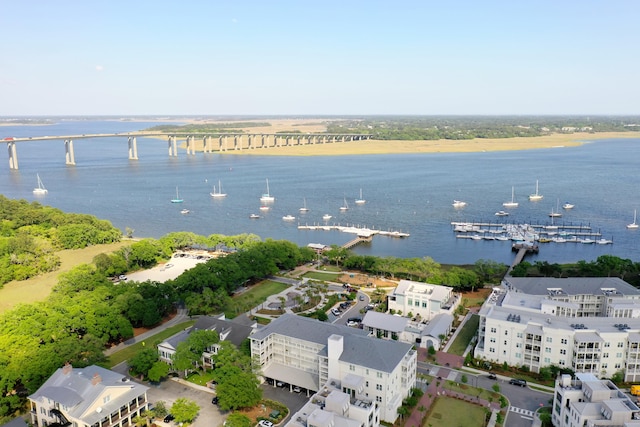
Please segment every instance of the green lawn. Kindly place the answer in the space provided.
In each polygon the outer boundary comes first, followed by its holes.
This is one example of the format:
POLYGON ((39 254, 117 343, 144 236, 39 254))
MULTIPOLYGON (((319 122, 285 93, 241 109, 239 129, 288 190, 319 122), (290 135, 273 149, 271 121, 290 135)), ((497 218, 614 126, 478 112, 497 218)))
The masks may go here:
POLYGON ((267 297, 271 295, 277 294, 287 289, 290 285, 267 280, 251 287, 246 291, 233 297, 233 304, 225 310, 225 316, 230 319, 236 317, 239 313, 243 313, 260 304, 266 301, 267 297))
POLYGON ((108 360, 102 365, 107 368, 110 369, 120 363, 133 357, 136 353, 149 346, 155 347, 159 343, 177 333, 194 324, 196 322, 192 320, 171 327, 150 337, 143 342, 136 343, 117 352, 108 357, 108 360))
POLYGON ((446 397, 440 397, 435 400, 435 404, 431 407, 429 415, 423 427, 483 427, 485 424, 485 409, 477 405, 457 399, 446 397))
POLYGON ((469 344, 471 340, 477 332, 479 324, 479 316, 475 314, 462 326, 464 327, 460 330, 451 346, 449 348, 448 352, 457 355, 462 356, 465 350, 469 344))
POLYGON ((304 274, 304 277, 311 279, 325 281, 335 281, 340 275, 341 274, 333 273, 328 273, 315 271, 311 271, 304 274))

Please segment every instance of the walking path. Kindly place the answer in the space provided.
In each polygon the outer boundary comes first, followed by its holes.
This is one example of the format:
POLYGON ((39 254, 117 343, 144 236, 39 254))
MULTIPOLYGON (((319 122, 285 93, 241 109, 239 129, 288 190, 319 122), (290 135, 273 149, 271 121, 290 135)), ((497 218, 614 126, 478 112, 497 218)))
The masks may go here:
MULTIPOLYGON (((454 391, 445 389, 442 385, 444 380, 438 380, 434 378, 424 392, 424 394, 408 418, 405 423, 405 427, 421 427, 423 424, 423 418, 426 413, 418 409, 422 407, 429 409, 437 397, 442 396, 446 396, 459 399, 488 408, 493 412, 487 427, 494 427, 496 422, 497 413, 501 410, 499 402, 491 402, 477 397, 454 391)), ((445 378, 449 375, 449 370, 445 368, 438 368, 437 376, 445 378)))
POLYGON ((144 341, 146 339, 175 325, 183 322, 189 319, 187 308, 178 308, 176 316, 155 328, 149 330, 141 334, 123 342, 104 351, 105 356, 109 356, 116 352, 136 343, 144 341))

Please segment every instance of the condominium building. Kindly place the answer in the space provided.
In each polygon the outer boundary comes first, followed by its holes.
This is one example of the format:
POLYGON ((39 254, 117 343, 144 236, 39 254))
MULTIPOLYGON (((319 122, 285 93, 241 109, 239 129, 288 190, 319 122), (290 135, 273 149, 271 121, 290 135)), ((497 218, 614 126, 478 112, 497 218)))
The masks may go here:
POLYGON ((556 380, 554 398, 552 408, 552 422, 555 427, 590 427, 609 426, 640 427, 640 408, 626 394, 621 391, 609 380, 600 380, 592 374, 576 374, 575 379, 568 375, 563 375, 556 380))
POLYGON ((618 278, 509 278, 505 280, 500 288, 496 288, 481 309, 477 344, 474 353, 475 357, 499 364, 506 363, 512 366, 524 366, 536 373, 544 366, 553 365, 570 368, 576 372, 592 373, 598 377, 609 377, 623 370, 625 381, 640 381, 640 291, 618 278))
POLYGON ((453 314, 456 307, 460 304, 461 300, 460 296, 453 292, 453 288, 450 287, 406 280, 401 280, 396 288, 388 297, 388 307, 389 311, 399 313, 405 316, 414 317, 419 317, 420 319, 429 320, 436 315, 443 313, 453 314))
POLYGON ((68 364, 58 370, 33 394, 29 396, 31 421, 32 425, 44 427, 122 427, 133 426, 133 419, 148 409, 147 387, 132 381, 120 374, 94 365, 84 368, 73 368, 68 364))
MULTIPOLYGON (((265 378, 324 394, 328 397, 332 389, 340 393, 334 394, 342 415, 347 412, 358 413, 367 420, 366 426, 377 426, 381 420, 389 422, 395 421, 398 415, 397 410, 413 388, 416 380, 417 354, 410 344, 389 340, 382 340, 368 336, 366 331, 341 325, 336 325, 286 313, 250 336, 252 358, 265 378)), ((318 423, 316 427, 322 427, 323 423, 318 423)))

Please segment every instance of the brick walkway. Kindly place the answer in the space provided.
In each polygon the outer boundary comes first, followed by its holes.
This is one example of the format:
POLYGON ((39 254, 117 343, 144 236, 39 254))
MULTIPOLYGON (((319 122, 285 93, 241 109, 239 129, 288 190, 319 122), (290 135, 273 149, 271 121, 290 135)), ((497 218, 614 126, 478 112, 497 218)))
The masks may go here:
MULTIPOLYGON (((428 386, 424 394, 412 412, 405 421, 405 427, 422 427, 423 418, 437 397, 442 395, 461 399, 471 403, 477 404, 486 408, 490 408, 494 411, 500 411, 500 406, 499 402, 492 402, 472 396, 444 389, 442 385, 444 381, 440 381, 440 386, 436 385, 439 381, 434 379, 428 386), (419 411, 420 406, 427 409, 424 411, 419 411)), ((445 378, 450 370, 444 368, 439 368, 436 376, 445 378)))

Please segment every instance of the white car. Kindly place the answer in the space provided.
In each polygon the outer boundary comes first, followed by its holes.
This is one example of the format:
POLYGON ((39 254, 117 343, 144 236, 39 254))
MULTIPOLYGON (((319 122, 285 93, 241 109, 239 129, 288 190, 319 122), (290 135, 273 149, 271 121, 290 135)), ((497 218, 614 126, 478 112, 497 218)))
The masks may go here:
POLYGON ((273 423, 271 421, 265 420, 260 420, 258 424, 259 426, 264 427, 273 427, 273 423))

